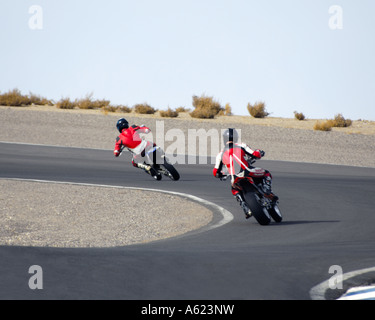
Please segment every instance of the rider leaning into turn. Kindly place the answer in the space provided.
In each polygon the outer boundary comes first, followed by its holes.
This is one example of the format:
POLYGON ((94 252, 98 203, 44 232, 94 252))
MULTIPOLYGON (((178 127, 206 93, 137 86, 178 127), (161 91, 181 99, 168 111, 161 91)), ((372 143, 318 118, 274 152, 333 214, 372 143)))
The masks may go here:
POLYGON ((216 157, 216 163, 212 174, 217 178, 221 178, 224 176, 222 172, 223 167, 225 166, 231 176, 232 194, 237 200, 244 211, 247 219, 251 217, 251 211, 244 200, 241 188, 237 183, 242 177, 250 177, 262 180, 262 188, 265 196, 277 202, 278 198, 271 190, 272 175, 269 171, 251 166, 246 159, 247 156, 251 156, 257 159, 261 159, 265 154, 265 152, 259 149, 253 150, 244 143, 237 143, 238 139, 238 133, 235 129, 229 128, 224 132, 223 136, 225 147, 216 157))
POLYGON ((116 138, 116 142, 114 150, 114 154, 117 158, 119 156, 124 148, 126 148, 133 154, 132 161, 133 166, 139 168, 143 169, 149 173, 153 176, 157 174, 153 168, 149 165, 142 164, 144 163, 146 152, 147 152, 157 145, 153 143, 145 140, 140 137, 139 133, 149 133, 151 130, 147 127, 143 125, 139 126, 133 125, 129 127, 129 124, 127 120, 122 118, 117 121, 116 127, 121 134, 116 138))

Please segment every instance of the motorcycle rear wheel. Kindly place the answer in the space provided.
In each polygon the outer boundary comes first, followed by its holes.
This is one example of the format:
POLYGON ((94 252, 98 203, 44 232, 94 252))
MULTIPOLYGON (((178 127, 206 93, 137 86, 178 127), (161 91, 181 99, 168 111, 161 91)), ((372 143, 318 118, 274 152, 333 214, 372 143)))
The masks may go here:
POLYGON ((270 224, 271 220, 270 214, 269 213, 265 207, 261 206, 259 202, 258 197, 255 192, 245 192, 244 194, 245 202, 247 203, 251 210, 252 214, 257 221, 260 225, 266 225, 270 224))

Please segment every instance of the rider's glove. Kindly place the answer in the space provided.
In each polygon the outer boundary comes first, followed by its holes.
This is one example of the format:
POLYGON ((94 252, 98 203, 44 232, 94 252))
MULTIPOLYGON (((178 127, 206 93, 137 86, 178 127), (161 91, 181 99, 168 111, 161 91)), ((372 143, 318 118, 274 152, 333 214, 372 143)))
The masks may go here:
POLYGON ((213 174, 216 178, 221 178, 223 175, 221 171, 217 171, 219 170, 215 168, 214 167, 213 174))
POLYGON ((259 159, 263 157, 264 157, 265 153, 263 150, 256 150, 253 152, 253 156, 259 159))
POLYGON ((146 129, 144 129, 144 133, 148 134, 151 130, 149 128, 148 129, 144 124, 139 127, 141 128, 145 128, 146 127, 146 129))

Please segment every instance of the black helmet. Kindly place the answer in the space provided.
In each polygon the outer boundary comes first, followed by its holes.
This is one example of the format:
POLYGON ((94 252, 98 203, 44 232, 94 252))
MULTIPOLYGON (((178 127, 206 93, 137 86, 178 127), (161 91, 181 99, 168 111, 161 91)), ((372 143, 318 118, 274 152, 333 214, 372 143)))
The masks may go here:
POLYGON ((223 140, 225 145, 227 142, 231 142, 236 143, 238 140, 238 134, 237 130, 232 128, 228 128, 223 134, 223 140))
POLYGON ((127 120, 123 118, 122 118, 118 120, 116 126, 119 132, 121 133, 123 129, 125 129, 129 128, 129 124, 127 120))

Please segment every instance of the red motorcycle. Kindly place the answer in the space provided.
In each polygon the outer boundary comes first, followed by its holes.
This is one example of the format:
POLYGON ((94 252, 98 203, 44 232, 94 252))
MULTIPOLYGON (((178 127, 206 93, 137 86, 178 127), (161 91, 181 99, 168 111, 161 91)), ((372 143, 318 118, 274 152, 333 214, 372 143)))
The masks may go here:
MULTIPOLYGON (((260 225, 266 225, 270 224, 272 218, 275 222, 279 223, 283 220, 282 215, 278 205, 279 201, 272 196, 267 195, 263 190, 263 178, 265 171, 264 169, 258 168, 251 166, 256 160, 255 158, 249 156, 247 160, 250 166, 250 175, 237 175, 232 182, 238 189, 242 191, 243 198, 250 209, 254 217, 260 225)), ((227 180, 230 175, 225 175, 221 180, 227 180)))

